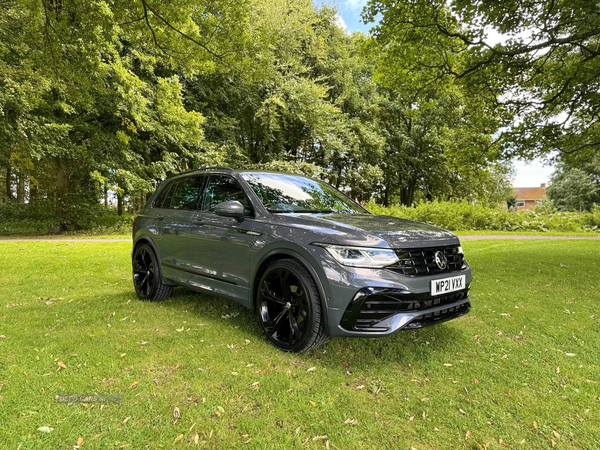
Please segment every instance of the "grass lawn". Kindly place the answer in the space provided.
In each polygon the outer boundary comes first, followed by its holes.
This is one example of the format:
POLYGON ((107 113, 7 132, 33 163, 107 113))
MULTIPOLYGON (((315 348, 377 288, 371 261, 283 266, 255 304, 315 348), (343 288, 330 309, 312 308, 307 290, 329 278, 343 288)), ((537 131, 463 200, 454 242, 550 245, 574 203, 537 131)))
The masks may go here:
POLYGON ((463 246, 474 271, 471 314, 438 326, 381 339, 336 339, 315 352, 297 355, 281 353, 266 342, 253 315, 235 304, 178 289, 170 300, 156 304, 138 302, 130 281, 129 243, 0 242, 3 269, 0 275, 0 449, 72 449, 80 440, 81 448, 247 448, 316 448, 347 449, 365 448, 436 449, 462 448, 597 449, 600 439, 600 281, 598 274, 600 241, 465 241, 463 246), (56 394, 96 394, 125 394, 123 403, 108 404, 56 403, 56 394), (48 433, 37 430, 46 425, 48 433))
POLYGON ((455 234, 460 235, 522 235, 545 236, 577 236, 581 237, 592 236, 600 236, 600 233, 596 232, 589 231, 579 232, 573 232, 549 231, 545 232, 531 231, 506 231, 484 230, 477 230, 473 231, 454 231, 455 234))

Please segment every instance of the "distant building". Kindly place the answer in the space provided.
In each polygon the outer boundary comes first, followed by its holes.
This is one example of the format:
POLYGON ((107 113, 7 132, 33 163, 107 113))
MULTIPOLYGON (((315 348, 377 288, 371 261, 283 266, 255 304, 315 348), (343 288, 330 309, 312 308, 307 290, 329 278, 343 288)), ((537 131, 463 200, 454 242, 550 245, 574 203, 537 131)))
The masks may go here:
POLYGON ((530 209, 535 209, 536 205, 545 197, 546 191, 546 184, 542 183, 540 187, 517 187, 513 188, 513 193, 516 200, 516 204, 517 210, 530 209))

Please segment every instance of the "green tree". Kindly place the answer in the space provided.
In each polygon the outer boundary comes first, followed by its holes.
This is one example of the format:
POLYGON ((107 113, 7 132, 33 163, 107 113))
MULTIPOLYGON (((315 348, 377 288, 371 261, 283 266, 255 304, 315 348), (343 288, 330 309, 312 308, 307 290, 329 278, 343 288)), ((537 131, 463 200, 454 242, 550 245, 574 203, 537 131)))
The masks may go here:
POLYGON ((558 210, 565 211, 579 211, 590 210, 595 203, 600 202, 600 191, 591 176, 580 169, 575 168, 566 170, 560 168, 553 176, 551 180, 551 184, 547 190, 547 195, 558 210))
POLYGON ((380 19, 373 32, 385 54, 384 59, 399 83, 421 91, 436 83, 459 83, 471 86, 472 92, 499 110, 510 127, 502 134, 506 154, 529 157, 558 152, 567 154, 585 150, 600 151, 600 98, 598 94, 598 73, 600 69, 600 8, 597 2, 585 0, 535 2, 483 0, 475 2, 464 0, 425 0, 411 1, 371 0, 363 13, 366 20, 380 19), (500 33, 504 38, 499 44, 490 40, 492 33, 500 33))

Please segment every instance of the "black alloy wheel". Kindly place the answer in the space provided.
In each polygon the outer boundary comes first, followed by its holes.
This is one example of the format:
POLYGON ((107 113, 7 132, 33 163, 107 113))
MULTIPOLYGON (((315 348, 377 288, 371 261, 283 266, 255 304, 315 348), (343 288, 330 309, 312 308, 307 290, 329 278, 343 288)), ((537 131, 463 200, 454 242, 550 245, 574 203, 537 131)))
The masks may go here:
POLYGON ((322 322, 321 308, 318 290, 313 279, 306 269, 298 261, 285 259, 278 261, 268 268, 262 277, 259 285, 257 299, 257 308, 262 329, 271 342, 278 348, 284 351, 292 352, 305 351, 322 345, 328 338, 322 322))
POLYGON ((163 284, 160 278, 160 274, 156 257, 152 248, 147 244, 141 244, 135 251, 132 262, 133 268, 133 281, 136 293, 141 300, 152 301, 160 301, 168 298, 172 291, 172 287, 163 284))

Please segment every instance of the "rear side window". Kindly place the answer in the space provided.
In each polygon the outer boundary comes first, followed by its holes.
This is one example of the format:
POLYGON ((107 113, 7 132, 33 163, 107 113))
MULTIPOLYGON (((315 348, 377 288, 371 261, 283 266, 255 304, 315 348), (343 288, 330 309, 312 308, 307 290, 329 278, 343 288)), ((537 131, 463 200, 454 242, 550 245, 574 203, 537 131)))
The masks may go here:
POLYGON ((167 196, 173 185, 173 184, 174 183, 170 182, 163 187, 153 203, 154 208, 159 208, 163 207, 163 205, 164 201, 167 196))
POLYGON ((204 193, 202 211, 214 212, 216 205, 225 201, 236 200, 244 205, 244 212, 247 216, 252 215, 252 209, 243 190, 237 181, 233 177, 222 175, 223 176, 214 175, 209 178, 208 184, 204 193))
POLYGON ((182 179, 174 189, 174 193, 170 202, 170 208, 184 210, 193 210, 197 209, 199 198, 204 181, 204 177, 195 176, 182 179))

